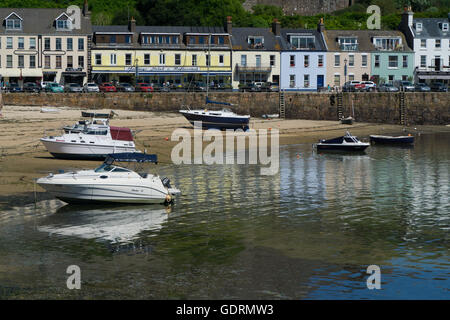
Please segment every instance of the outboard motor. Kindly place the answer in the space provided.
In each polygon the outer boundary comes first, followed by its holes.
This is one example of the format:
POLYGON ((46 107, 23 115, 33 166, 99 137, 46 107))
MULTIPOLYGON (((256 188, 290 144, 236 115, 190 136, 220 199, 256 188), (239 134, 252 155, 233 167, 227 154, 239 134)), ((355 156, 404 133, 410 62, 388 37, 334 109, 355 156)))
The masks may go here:
POLYGON ((169 179, 166 177, 161 180, 163 185, 167 188, 171 188, 170 181, 170 179, 169 179))

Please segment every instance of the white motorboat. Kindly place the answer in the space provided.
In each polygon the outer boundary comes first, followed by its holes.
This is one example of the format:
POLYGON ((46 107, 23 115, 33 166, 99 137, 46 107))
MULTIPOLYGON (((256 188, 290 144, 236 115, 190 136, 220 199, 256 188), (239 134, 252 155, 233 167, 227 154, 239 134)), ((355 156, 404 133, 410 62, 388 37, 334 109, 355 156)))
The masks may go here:
POLYGON ((356 136, 352 136, 349 132, 346 132, 345 136, 339 137, 333 139, 325 140, 321 140, 315 145, 318 151, 322 151, 327 150, 339 151, 354 152, 359 152, 363 151, 370 146, 370 143, 362 142, 358 140, 356 136))
POLYGON ((109 126, 109 119, 95 119, 95 118, 91 120, 81 120, 74 124, 75 125, 68 126, 64 126, 63 129, 65 133, 77 133, 89 130, 89 129, 100 130, 106 130, 109 126))
POLYGON ((138 173, 128 168, 116 166, 115 162, 157 163, 157 156, 141 153, 119 153, 109 155, 101 166, 93 170, 86 170, 57 174, 51 174, 46 177, 37 180, 37 184, 44 188, 48 192, 52 194, 57 198, 68 203, 78 203, 95 202, 106 203, 110 202, 117 203, 142 203, 149 204, 153 203, 168 204, 172 202, 174 196, 181 192, 177 189, 171 187, 169 179, 146 173, 138 173))
POLYGON ((48 151, 56 158, 69 159, 104 159, 108 154, 136 152, 135 144, 132 133, 130 129, 111 126, 106 126, 102 127, 88 127, 85 131, 72 133, 74 132, 65 133, 61 136, 56 137, 50 136, 40 139, 48 151))
MULTIPOLYGON (((249 115, 239 115, 235 113, 228 109, 225 108, 221 110, 207 110, 203 109, 197 110, 181 110, 179 111, 192 125, 201 124, 201 127, 207 129, 239 129, 248 130, 250 117, 249 115)), ((210 103, 215 103, 213 102, 207 102, 210 103)))

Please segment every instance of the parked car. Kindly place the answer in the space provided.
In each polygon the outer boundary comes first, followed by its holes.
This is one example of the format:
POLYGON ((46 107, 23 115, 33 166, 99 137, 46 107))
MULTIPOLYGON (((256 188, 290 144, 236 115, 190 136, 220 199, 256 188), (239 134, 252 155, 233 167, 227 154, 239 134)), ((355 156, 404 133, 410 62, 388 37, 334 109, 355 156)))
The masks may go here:
POLYGON ((146 83, 137 83, 135 89, 136 92, 153 92, 154 90, 152 84, 146 83))
POLYGON ((183 85, 180 83, 171 83, 167 86, 166 86, 169 90, 169 91, 173 90, 174 91, 182 91, 183 89, 183 85))
POLYGON ((6 86, 6 91, 9 92, 13 92, 11 93, 18 92, 23 92, 23 91, 22 87, 18 86, 20 85, 16 83, 9 83, 7 87, 6 86))
POLYGON ((345 92, 349 92, 364 91, 365 89, 365 85, 360 81, 356 80, 352 80, 345 83, 342 89, 345 92))
POLYGON ((51 83, 47 81, 42 81, 40 85, 41 85, 41 89, 44 90, 45 90, 45 86, 46 87, 48 83, 51 83))
POLYGON ((59 83, 51 82, 53 83, 48 83, 45 88, 45 92, 58 93, 60 93, 64 92, 64 87, 58 84, 59 83))
POLYGON ((218 83, 217 86, 217 90, 226 91, 232 91, 232 85, 228 83, 218 83))
POLYGON ((153 91, 156 92, 168 92, 170 91, 170 87, 166 86, 162 85, 164 84, 158 83, 152 83, 151 86, 153 87, 153 91))
POLYGON ((111 83, 103 83, 99 86, 99 90, 102 92, 117 92, 117 90, 115 86, 111 83))
POLYGON ((431 86, 431 91, 438 92, 448 92, 448 86, 441 82, 433 82, 431 86))
POLYGON ((195 82, 194 85, 194 91, 196 91, 201 92, 206 91, 207 87, 205 83, 201 82, 195 82))
POLYGON ((385 83, 381 85, 380 84, 379 91, 382 92, 397 92, 400 90, 392 84, 390 83, 385 83))
POLYGON ((83 87, 81 87, 81 85, 77 83, 69 83, 68 85, 67 83, 64 89, 65 92, 77 93, 81 93, 83 91, 83 87))
POLYGON ((415 87, 415 91, 418 92, 430 92, 431 90, 431 88, 425 83, 416 83, 415 87))
POLYGON ((86 83, 83 87, 83 92, 89 93, 90 92, 100 92, 99 86, 95 83, 86 83))
POLYGON ((364 81, 360 82, 364 85, 364 91, 370 92, 371 91, 376 91, 377 87, 376 83, 375 83, 372 81, 364 81))
POLYGON ((24 84, 23 89, 24 92, 28 92, 39 93, 41 90, 41 88, 37 83, 33 82, 28 82, 24 84))
MULTIPOLYGON (((260 86, 259 85, 260 91, 267 92, 274 92, 279 90, 278 84, 274 84, 270 82, 264 82, 260 86)), ((258 86, 258 85, 256 82, 255 84, 258 86)))
POLYGON ((239 90, 242 92, 257 92, 261 91, 260 87, 259 87, 254 83, 246 83, 244 84, 240 84, 239 86, 239 90))
POLYGON ((118 83, 118 85, 116 87, 118 92, 134 92, 135 90, 135 89, 131 84, 122 82, 123 83, 118 83))
POLYGON ((394 81, 394 86, 401 90, 408 92, 412 92, 415 90, 415 86, 411 82, 402 80, 398 80, 394 81))

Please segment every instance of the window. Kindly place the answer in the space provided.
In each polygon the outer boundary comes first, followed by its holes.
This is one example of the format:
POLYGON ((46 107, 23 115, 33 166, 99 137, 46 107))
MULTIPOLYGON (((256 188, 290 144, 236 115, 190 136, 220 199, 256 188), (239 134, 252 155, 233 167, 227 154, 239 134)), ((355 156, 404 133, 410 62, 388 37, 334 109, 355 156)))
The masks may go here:
POLYGON ((365 55, 360 56, 362 57, 362 67, 367 67, 368 61, 368 59, 367 61, 368 57, 369 56, 365 55))
POLYGON ((324 56, 323 55, 319 55, 318 58, 318 67, 323 67, 324 56))
POLYGON ((56 38, 56 50, 61 50, 62 48, 62 43, 61 38, 56 38))
POLYGON ((374 67, 377 68, 381 67, 380 66, 380 55, 375 55, 374 67))
POLYGON ((258 36, 249 36, 248 39, 248 43, 250 48, 256 48, 254 49, 263 48, 264 46, 264 37, 258 36))
POLYGON ((116 42, 116 35, 111 35, 110 38, 110 42, 111 44, 115 44, 116 42))
POLYGON ((80 51, 84 50, 84 39, 82 38, 78 38, 78 50, 80 51))
POLYGON ((130 66, 132 63, 132 55, 130 54, 126 54, 125 57, 125 65, 130 66))
POLYGON ((336 86, 340 86, 340 76, 339 74, 335 74, 334 77, 334 85, 336 86))
POLYGON ((129 35, 125 35, 125 43, 130 44, 131 42, 131 36, 129 35))
POLYGON ((219 55, 219 64, 222 65, 224 64, 224 56, 223 55, 219 55))
POLYGON ((426 62, 427 58, 426 60, 427 56, 425 55, 421 55, 420 58, 420 67, 422 68, 426 68, 426 62))
POLYGON ((78 67, 80 68, 84 68, 84 57, 82 56, 78 56, 78 67))
POLYGON ((309 75, 305 74, 304 77, 304 86, 305 88, 309 88, 310 84, 309 77, 309 75))
POLYGON ((8 49, 12 49, 13 47, 13 38, 11 37, 7 37, 7 44, 6 48, 8 49))
POLYGON ((420 22, 416 23, 416 30, 417 32, 421 32, 422 30, 422 23, 418 23, 420 22))
POLYGON ((18 55, 18 68, 24 68, 24 56, 22 55, 18 55))
POLYGON ((172 44, 178 44, 178 37, 176 36, 172 36, 172 44))
POLYGON ((290 55, 290 65, 291 67, 295 67, 295 55, 290 55))
POLYGON ((219 36, 218 39, 218 43, 222 45, 222 43, 223 45, 225 41, 224 40, 224 36, 219 36))
POLYGON ((67 38, 67 49, 68 51, 72 51, 73 49, 73 39, 71 38, 67 38))
POLYGON ((256 55, 256 67, 261 67, 261 55, 256 55))
POLYGON ((408 76, 406 75, 402 75, 402 81, 407 81, 408 80, 408 76))
POLYGON ((441 39, 436 39, 435 42, 435 47, 436 49, 440 49, 441 47, 441 39))
POLYGON ((247 64, 247 56, 245 55, 241 55, 241 66, 245 67, 247 64))
POLYGON ((290 88, 295 88, 295 75, 292 75, 291 73, 290 78, 290 88))
POLYGON ((403 62, 402 64, 403 68, 407 68, 408 66, 408 56, 404 55, 403 56, 403 62))
POLYGON ((58 56, 60 55, 56 56, 56 67, 57 69, 61 69, 62 67, 62 56, 58 56))
POLYGON ((442 31, 446 32, 449 31, 449 24, 447 23, 443 23, 442 27, 442 31))
POLYGON ((399 46, 401 43, 401 38, 374 38, 374 43, 377 50, 390 50, 388 51, 396 50, 399 46))
POLYGON ((421 39, 420 42, 421 40, 420 44, 420 48, 424 48, 425 50, 427 41, 426 39, 421 39))
POLYGON ((23 37, 19 37, 18 40, 18 49, 24 49, 24 39, 23 37))
POLYGON ((338 39, 338 40, 340 47, 341 50, 346 51, 357 51, 358 49, 358 45, 357 38, 353 37, 342 37, 338 39))
POLYGON ((144 54, 144 64, 146 65, 150 65, 150 54, 144 54))
POLYGON ((56 26, 58 30, 69 30, 71 25, 71 24, 70 20, 57 20, 56 22, 56 26))
POLYGON ((354 60, 355 62, 354 58, 354 55, 349 55, 349 67, 354 67, 354 60))
POLYGON ((194 54, 192 56, 192 66, 196 66, 197 64, 197 56, 198 55, 194 54))
POLYGON ((211 57, 208 53, 206 56, 206 66, 210 66, 211 57))
POLYGON ((95 64, 97 65, 101 65, 102 63, 102 54, 96 54, 95 57, 95 64))
POLYGON ((73 68, 73 56, 67 56, 67 68, 73 68))
POLYGON ((29 41, 29 48, 32 49, 36 49, 36 38, 30 38, 29 41))
POLYGON ((13 56, 11 55, 7 55, 7 68, 12 68, 13 66, 13 56))
POLYGON ((334 65, 335 67, 339 67, 340 65, 340 55, 335 55, 334 58, 334 65))
POLYGON ((22 21, 19 19, 7 19, 6 22, 6 29, 14 30, 18 30, 22 29, 22 21))
POLYGON ((165 54, 160 54, 159 57, 159 64, 161 65, 165 65, 165 54))
POLYGON ((181 55, 179 54, 175 54, 175 65, 181 65, 181 55))
POLYGON ((388 78, 389 82, 392 82, 394 79, 394 75, 389 75, 388 78))
POLYGON ((46 69, 50 69, 51 67, 51 60, 50 58, 52 57, 48 56, 45 56, 44 59, 44 68, 46 69))
POLYGON ((305 68, 309 67, 309 55, 305 55, 304 58, 304 66, 305 68))
POLYGON ((297 49, 315 49, 315 37, 311 36, 310 37, 298 36, 290 36, 290 42, 293 47, 297 49))
POLYGON ((276 64, 276 59, 275 55, 270 55, 270 66, 275 66, 276 64))
POLYGON ((117 58, 116 54, 110 54, 110 64, 112 65, 116 65, 117 63, 117 58))
POLYGON ((195 37, 191 36, 189 38, 189 44, 195 44, 195 37))
POLYGON ((389 68, 398 68, 398 56, 389 56, 388 61, 389 59, 389 65, 388 63, 389 68))
POLYGON ((44 49, 47 50, 51 50, 51 45, 50 38, 44 38, 44 49))
POLYGON ((201 36, 197 39, 199 39, 199 44, 204 44, 204 38, 205 37, 201 36))
POLYGON ((353 81, 355 78, 354 74, 349 74, 349 81, 353 81))
POLYGON ((165 38, 165 42, 166 44, 170 44, 170 36, 166 36, 165 38))

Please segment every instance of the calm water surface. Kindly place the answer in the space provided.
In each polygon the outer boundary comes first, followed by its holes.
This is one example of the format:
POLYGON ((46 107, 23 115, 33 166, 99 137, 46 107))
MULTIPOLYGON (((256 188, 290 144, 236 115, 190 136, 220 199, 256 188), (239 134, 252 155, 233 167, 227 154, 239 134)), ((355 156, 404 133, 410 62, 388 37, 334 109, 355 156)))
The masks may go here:
POLYGON ((39 201, 37 205, 0 209, 0 298, 26 298, 205 299, 448 299, 450 284, 449 240, 450 224, 450 135, 446 134, 419 135, 413 148, 372 147, 363 155, 319 154, 312 152, 310 145, 283 146, 280 151, 280 173, 275 176, 261 176, 258 166, 158 166, 158 174, 170 177, 183 193, 171 209, 160 206, 89 207, 70 206, 56 200, 39 201), (81 267, 82 289, 70 291, 66 287, 68 265, 77 265, 81 267), (381 266, 381 290, 367 290, 367 265, 381 266))

